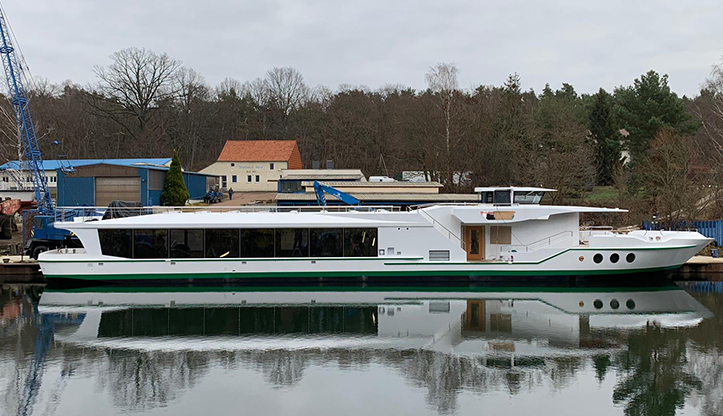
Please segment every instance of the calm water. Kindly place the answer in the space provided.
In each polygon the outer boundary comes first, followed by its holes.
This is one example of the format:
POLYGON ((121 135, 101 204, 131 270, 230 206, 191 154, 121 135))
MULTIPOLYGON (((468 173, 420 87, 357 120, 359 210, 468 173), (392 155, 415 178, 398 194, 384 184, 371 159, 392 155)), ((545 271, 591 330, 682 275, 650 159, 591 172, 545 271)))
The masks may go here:
POLYGON ((625 288, 620 285, 570 288, 484 287, 314 287, 275 288, 112 288, 63 291, 7 286, 0 290, 0 415, 162 414, 167 415, 368 415, 444 414, 557 415, 723 415, 723 284, 690 284, 680 287, 656 281, 648 287, 625 288))

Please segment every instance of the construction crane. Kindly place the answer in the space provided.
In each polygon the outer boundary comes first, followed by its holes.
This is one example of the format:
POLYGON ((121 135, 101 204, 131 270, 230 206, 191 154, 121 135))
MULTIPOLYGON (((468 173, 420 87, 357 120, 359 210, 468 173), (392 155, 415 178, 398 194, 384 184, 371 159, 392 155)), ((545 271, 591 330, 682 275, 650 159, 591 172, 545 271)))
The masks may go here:
POLYGON ((314 181, 313 187, 315 192, 318 205, 323 206, 327 205, 325 197, 325 194, 328 194, 332 196, 349 205, 360 205, 360 201, 356 198, 347 193, 339 190, 333 187, 319 183, 318 181, 314 181))
POLYGON ((14 110, 17 125, 22 142, 23 151, 34 188, 38 212, 42 214, 54 214, 53 201, 47 183, 47 179, 42 168, 42 158, 28 104, 28 99, 23 82, 22 68, 18 62, 5 16, 1 7, 0 10, 0 54, 2 58, 10 100, 14 110))
MULTIPOLYGON (((32 238, 26 239, 26 249, 35 259, 40 252, 67 244, 71 242, 71 237, 68 231, 56 229, 53 225, 55 218, 55 208, 43 168, 42 157, 28 103, 28 98, 23 81, 24 75, 23 67, 19 62, 7 20, 4 11, 0 5, 0 57, 2 61, 6 79, 10 101, 14 110, 18 131, 21 139, 25 163, 29 172, 35 193, 35 199, 37 206, 37 210, 29 214, 34 215, 32 223, 33 228, 32 238)), ((29 221, 24 221, 24 225, 29 225, 29 221)))

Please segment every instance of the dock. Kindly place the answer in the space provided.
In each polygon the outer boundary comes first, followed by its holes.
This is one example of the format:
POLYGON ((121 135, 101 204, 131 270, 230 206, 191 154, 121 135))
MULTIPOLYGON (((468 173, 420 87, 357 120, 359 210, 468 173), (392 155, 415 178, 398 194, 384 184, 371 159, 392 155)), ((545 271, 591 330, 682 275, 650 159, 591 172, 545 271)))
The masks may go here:
POLYGON ((45 283, 44 279, 37 261, 31 259, 27 256, 20 256, 14 255, 12 256, 3 256, 0 262, 0 284, 7 284, 11 283, 18 284, 45 283))
MULTIPOLYGON (((0 261, 0 284, 41 284, 46 283, 37 261, 30 259, 26 256, 4 256, 0 261)), ((691 259, 670 277, 676 281, 705 281, 718 282, 723 281, 723 258, 714 258, 706 256, 696 256, 691 259)))

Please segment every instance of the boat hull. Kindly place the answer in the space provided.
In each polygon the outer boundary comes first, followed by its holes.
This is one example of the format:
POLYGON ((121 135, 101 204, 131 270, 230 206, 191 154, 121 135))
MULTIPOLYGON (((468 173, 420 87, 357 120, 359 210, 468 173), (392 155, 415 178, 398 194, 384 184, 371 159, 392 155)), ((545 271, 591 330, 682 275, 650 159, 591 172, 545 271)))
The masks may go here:
POLYGON ((262 259, 168 259, 150 260, 110 258, 96 259, 85 258, 81 255, 64 254, 60 251, 43 255, 40 261, 42 271, 47 279, 118 282, 143 281, 187 282, 191 281, 232 282, 328 280, 449 281, 501 281, 509 279, 603 278, 613 276, 622 277, 664 273, 678 268, 699 250, 697 245, 672 247, 616 249, 586 248, 571 248, 537 262, 431 262, 416 258, 371 257, 367 258, 284 258, 262 259), (594 260, 600 254, 604 260, 598 263, 594 260), (617 254, 619 261, 612 263, 613 254, 617 254))

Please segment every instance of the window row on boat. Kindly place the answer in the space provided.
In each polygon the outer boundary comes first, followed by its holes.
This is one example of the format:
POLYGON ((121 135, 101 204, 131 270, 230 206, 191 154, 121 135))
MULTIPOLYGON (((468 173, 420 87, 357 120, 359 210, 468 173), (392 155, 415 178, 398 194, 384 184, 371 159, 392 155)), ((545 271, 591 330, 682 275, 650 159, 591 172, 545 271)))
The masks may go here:
POLYGON ((102 253, 106 255, 127 258, 146 259, 185 258, 263 258, 286 257, 376 257, 378 252, 377 247, 377 228, 286 228, 282 229, 98 229, 102 253))

